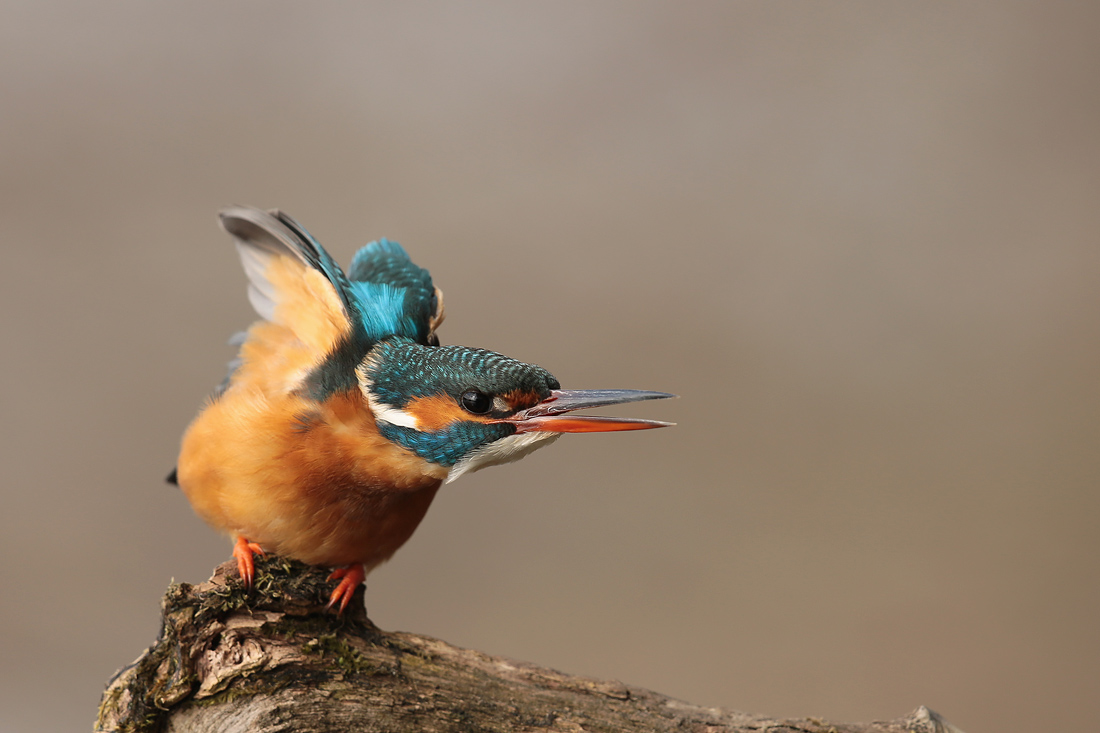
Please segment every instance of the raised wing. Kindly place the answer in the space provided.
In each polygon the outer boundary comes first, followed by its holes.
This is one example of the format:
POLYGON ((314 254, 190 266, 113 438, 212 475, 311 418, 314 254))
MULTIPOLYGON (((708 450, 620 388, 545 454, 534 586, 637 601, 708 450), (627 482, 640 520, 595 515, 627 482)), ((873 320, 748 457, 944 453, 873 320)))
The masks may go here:
POLYGON ((241 348, 239 374, 275 389, 285 390, 303 388, 315 399, 323 399, 330 393, 356 387, 355 367, 375 341, 366 335, 346 277, 334 260, 306 230, 292 218, 278 210, 265 211, 250 207, 230 207, 219 212, 221 224, 234 238, 249 284, 249 299, 258 314, 270 323, 254 325, 241 348))
POLYGON ((227 207, 218 213, 223 228, 234 237, 249 283, 249 299, 258 314, 267 320, 278 321, 275 314, 277 305, 287 298, 278 281, 287 279, 272 269, 281 257, 289 257, 301 267, 312 268, 329 282, 335 296, 339 299, 346 318, 352 320, 353 308, 347 291, 348 281, 338 265, 305 229, 289 216, 277 210, 263 211, 255 207, 227 207))
POLYGON ((241 370, 274 389, 304 389, 312 398, 322 400, 331 393, 357 388, 356 367, 377 341, 398 335, 424 344, 437 343, 433 332, 443 318, 442 296, 433 286, 428 272, 416 266, 398 244, 384 240, 367 245, 356 254, 348 276, 303 226, 283 212, 236 206, 219 212, 222 227, 233 236, 249 281, 249 299, 258 314, 269 323, 254 325, 240 351, 241 370))

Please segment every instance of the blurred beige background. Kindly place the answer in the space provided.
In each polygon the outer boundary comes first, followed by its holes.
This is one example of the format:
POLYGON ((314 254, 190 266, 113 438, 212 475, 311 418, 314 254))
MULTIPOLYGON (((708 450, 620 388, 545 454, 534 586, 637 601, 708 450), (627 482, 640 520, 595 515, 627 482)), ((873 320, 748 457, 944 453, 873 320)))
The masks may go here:
POLYGON ((476 474, 446 488, 413 541, 369 580, 368 609, 378 624, 583 674, 615 678, 699 703, 777 715, 863 720, 897 717, 924 703, 969 732, 1092 729, 1100 680, 1100 241, 1100 6, 1081 3, 730 2, 703 3, 5 3, 0 11, 0 302, 4 349, 0 441, 5 501, 0 516, 0 732, 88 730, 105 680, 154 639, 160 595, 170 580, 202 581, 230 546, 196 519, 180 493, 163 483, 184 428, 232 355, 224 340, 252 320, 241 269, 214 212, 230 202, 283 208, 302 221, 345 264, 359 245, 383 235, 403 242, 447 294, 444 342, 483 346, 547 367, 567 386, 673 390, 683 398, 621 411, 680 423, 648 434, 572 436, 520 463, 476 474))

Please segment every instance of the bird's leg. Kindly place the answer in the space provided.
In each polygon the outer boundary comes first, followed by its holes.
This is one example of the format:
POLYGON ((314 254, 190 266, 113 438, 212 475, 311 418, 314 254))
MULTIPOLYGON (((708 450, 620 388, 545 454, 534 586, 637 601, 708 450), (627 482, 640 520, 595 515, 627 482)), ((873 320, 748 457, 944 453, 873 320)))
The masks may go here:
POLYGON ((245 586, 246 590, 251 590, 255 573, 254 553, 265 554, 259 544, 251 542, 242 536, 238 536, 233 549, 232 554, 236 560, 239 572, 245 586))
POLYGON ((365 572, 362 564, 353 564, 336 568, 329 577, 330 581, 340 579, 340 584, 333 590, 326 608, 330 608, 339 603, 338 614, 342 614, 348 604, 352 598, 357 588, 365 579, 365 572))

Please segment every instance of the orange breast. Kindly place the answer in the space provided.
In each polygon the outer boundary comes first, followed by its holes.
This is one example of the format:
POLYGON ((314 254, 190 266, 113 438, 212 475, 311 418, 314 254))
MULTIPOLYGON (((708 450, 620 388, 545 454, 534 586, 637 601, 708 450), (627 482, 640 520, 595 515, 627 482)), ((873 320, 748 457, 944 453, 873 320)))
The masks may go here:
POLYGON ((371 414, 358 391, 336 396, 319 406, 294 394, 272 395, 260 379, 239 380, 198 416, 185 434, 178 469, 179 484, 197 512, 206 522, 223 531, 259 543, 265 550, 309 563, 328 566, 362 563, 369 569, 388 559, 410 536, 423 518, 447 470, 426 461, 380 437, 371 414))

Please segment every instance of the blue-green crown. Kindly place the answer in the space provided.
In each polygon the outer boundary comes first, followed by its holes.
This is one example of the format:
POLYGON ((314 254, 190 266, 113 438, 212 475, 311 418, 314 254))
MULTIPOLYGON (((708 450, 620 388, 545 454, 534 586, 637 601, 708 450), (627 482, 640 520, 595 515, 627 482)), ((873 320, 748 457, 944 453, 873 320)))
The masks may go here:
POLYGON ((404 407, 411 398, 448 394, 457 401, 466 390, 475 389, 490 395, 520 392, 533 395, 532 404, 548 396, 551 390, 560 388, 558 381, 545 369, 488 350, 462 346, 424 346, 405 339, 389 339, 380 343, 370 352, 365 376, 370 380, 373 395, 388 405, 399 408, 404 407))

